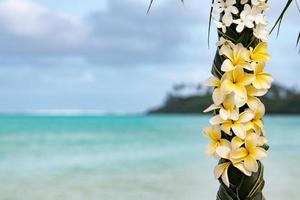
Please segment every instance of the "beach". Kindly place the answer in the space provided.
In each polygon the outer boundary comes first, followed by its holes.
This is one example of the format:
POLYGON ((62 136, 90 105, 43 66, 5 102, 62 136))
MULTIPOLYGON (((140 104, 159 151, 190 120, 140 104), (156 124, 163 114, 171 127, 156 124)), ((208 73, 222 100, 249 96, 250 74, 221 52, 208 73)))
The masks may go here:
MULTIPOLYGON (((217 161, 206 157, 203 152, 207 141, 202 135, 201 130, 208 125, 209 116, 175 116, 41 116, 4 115, 0 117, 0 200, 92 200, 96 199, 107 200, 175 200, 214 199, 218 188, 218 183, 213 176, 213 168, 217 161)), ((300 137, 300 116, 285 116, 275 115, 265 117, 266 133, 269 141, 270 149, 268 158, 264 160, 266 185, 264 191, 266 198, 274 200, 295 199, 300 195, 300 181, 296 179, 300 176, 300 146, 298 138, 300 137)))

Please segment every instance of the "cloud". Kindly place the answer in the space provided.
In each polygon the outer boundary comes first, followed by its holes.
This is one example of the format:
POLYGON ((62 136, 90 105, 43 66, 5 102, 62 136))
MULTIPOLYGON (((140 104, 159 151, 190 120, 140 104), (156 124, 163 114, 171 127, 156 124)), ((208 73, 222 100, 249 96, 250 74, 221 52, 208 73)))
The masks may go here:
POLYGON ((106 10, 92 13, 84 19, 79 19, 75 17, 52 11, 30 0, 7 0, 0 3, 0 25, 2 32, 0 39, 1 44, 0 51, 0 63, 5 64, 15 64, 20 65, 26 63, 37 65, 57 64, 66 58, 71 57, 81 58, 89 64, 93 64, 99 66, 119 66, 158 65, 199 60, 199 44, 206 41, 200 37, 192 37, 195 26, 195 24, 201 24, 202 19, 200 15, 195 12, 186 12, 181 5, 168 2, 156 7, 152 12, 150 16, 146 16, 147 3, 138 3, 137 1, 121 0, 123 1, 113 0, 108 2, 106 10), (191 54, 191 49, 195 50, 191 54))
POLYGON ((54 59, 61 58, 69 54, 71 54, 82 45, 88 34, 88 28, 79 20, 74 17, 59 13, 56 13, 30 0, 7 0, 0 3, 0 25, 1 29, 0 40, 0 62, 4 64, 17 63, 15 64, 24 65, 28 63, 47 63, 54 59))
MULTIPOLYGON (((109 0, 105 9, 91 13, 84 18, 80 18, 51 10, 32 0, 5 0, 0 3, 0 27, 2 31, 0 37, 0 65, 5 65, 54 66, 78 64, 79 59, 82 65, 92 65, 100 67, 156 66, 197 65, 204 62, 208 65, 207 59, 212 54, 207 49, 206 36, 209 7, 209 1, 200 3, 195 0, 189 1, 185 7, 173 1, 156 1, 150 15, 146 15, 148 1, 118 0, 109 0)), ((274 17, 280 6, 276 3, 270 15, 274 17)), ((295 17, 291 17, 289 23, 293 25, 295 17)), ((292 9, 290 15, 294 16, 295 9, 292 9)))

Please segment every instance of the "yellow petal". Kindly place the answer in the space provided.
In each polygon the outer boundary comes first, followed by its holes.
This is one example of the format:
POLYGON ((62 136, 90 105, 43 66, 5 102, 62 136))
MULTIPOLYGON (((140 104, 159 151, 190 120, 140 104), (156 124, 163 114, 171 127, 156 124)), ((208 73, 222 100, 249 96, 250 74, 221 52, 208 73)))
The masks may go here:
POLYGON ((241 162, 237 163, 235 163, 234 166, 235 167, 245 174, 247 176, 251 176, 252 173, 246 169, 243 163, 241 162))
POLYGON ((223 163, 218 165, 214 168, 214 175, 216 179, 220 178, 223 173, 224 173, 225 169, 229 167, 231 163, 229 162, 225 162, 227 163, 223 163))
POLYGON ((240 124, 236 123, 231 126, 233 127, 231 127, 235 135, 241 138, 242 139, 244 139, 246 136, 246 132, 244 128, 243 124, 240 124))
POLYGON ((265 65, 265 63, 263 62, 261 62, 257 64, 254 68, 254 73, 257 74, 263 72, 265 65))
POLYGON ((219 87, 220 85, 220 80, 217 78, 213 76, 209 78, 204 82, 204 85, 211 87, 219 87))
POLYGON ((230 48, 225 48, 227 49, 223 49, 222 53, 229 59, 232 61, 234 59, 233 56, 233 50, 230 48))
POLYGON ((244 144, 244 141, 238 137, 234 137, 231 142, 232 148, 233 150, 234 148, 234 150, 239 148, 240 147, 244 144))
POLYGON ((206 136, 212 140, 217 141, 221 139, 221 135, 220 128, 217 126, 210 126, 212 127, 208 127, 203 130, 205 136, 206 136))
POLYGON ((231 157, 231 159, 238 161, 240 161, 244 159, 244 158, 248 156, 248 153, 247 148, 246 150, 243 146, 242 148, 236 149, 232 151, 230 155, 231 157))
POLYGON ((226 120, 224 120, 218 115, 213 116, 210 120, 210 123, 213 125, 217 125, 222 123, 226 120))
POLYGON ((255 78, 256 77, 252 75, 254 74, 245 74, 244 76, 240 78, 239 83, 240 83, 245 86, 248 85, 250 85, 253 81, 255 78))
POLYGON ((219 112, 221 118, 225 120, 229 119, 231 113, 229 112, 231 111, 226 110, 223 108, 221 108, 220 110, 220 114, 219 112))
POLYGON ((213 92, 212 96, 214 104, 219 105, 224 101, 224 96, 220 88, 216 88, 213 92))
POLYGON ((218 147, 217 147, 215 151, 216 151, 216 154, 220 156, 222 158, 228 159, 230 158, 230 154, 231 150, 229 147, 225 146, 220 146, 218 147))
POLYGON ((255 134, 251 134, 246 137, 245 142, 245 146, 248 151, 250 152, 248 153, 252 153, 254 152, 256 148, 257 140, 258 136, 254 133, 255 134))
POLYGON ((271 84, 273 80, 272 76, 268 74, 264 73, 257 75, 256 76, 253 81, 252 83, 255 88, 258 89, 269 89, 271 86, 271 84))
POLYGON ((244 163, 245 167, 248 171, 255 172, 257 172, 258 168, 258 164, 255 158, 254 157, 249 155, 250 156, 248 156, 244 159, 244 163))
POLYGON ((229 189, 230 185, 228 174, 228 171, 229 165, 226 169, 225 167, 225 170, 221 177, 224 184, 225 184, 229 189))
POLYGON ((221 85, 221 90, 224 95, 225 93, 225 95, 230 93, 235 90, 235 86, 232 82, 231 80, 227 79, 223 81, 221 85))
POLYGON ((218 147, 218 143, 214 141, 211 141, 207 146, 205 150, 205 154, 208 156, 212 156, 215 152, 217 147, 218 147))
POLYGON ((231 71, 235 69, 235 67, 232 62, 228 59, 226 59, 221 66, 221 70, 224 72, 231 71))
POLYGON ((260 102, 257 106, 254 112, 254 118, 256 119, 260 119, 264 116, 265 112, 265 108, 264 104, 260 102))
POLYGON ((241 113, 239 118, 238 123, 245 123, 250 121, 254 118, 254 114, 250 111, 252 110, 246 110, 242 113, 241 113))
POLYGON ((251 110, 255 112, 255 110, 258 109, 256 108, 262 104, 262 103, 257 97, 253 97, 249 96, 248 95, 247 104, 251 110))
POLYGON ((257 62, 264 62, 268 60, 269 60, 270 57, 266 50, 267 48, 267 44, 268 43, 262 42, 258 44, 252 52, 251 56, 251 60, 257 62))
POLYGON ((231 130, 232 122, 230 121, 228 121, 221 124, 221 130, 227 134, 230 135, 232 135, 231 131, 229 130, 231 130))
POLYGON ((239 108, 245 105, 247 101, 248 97, 249 96, 243 97, 241 97, 237 95, 234 95, 234 102, 237 108, 238 107, 239 108))
POLYGON ((251 96, 262 96, 266 94, 268 90, 266 89, 256 89, 254 86, 250 85, 246 87, 248 95, 251 96))
POLYGON ((239 116, 239 109, 237 108, 233 110, 232 110, 230 115, 230 119, 234 120, 238 120, 239 116))
POLYGON ((220 145, 221 146, 225 146, 229 148, 231 148, 231 142, 230 142, 226 139, 221 139, 220 142, 219 146, 220 145))
POLYGON ((235 82, 239 82, 239 80, 241 80, 244 76, 244 70, 240 67, 236 68, 233 72, 232 70, 232 77, 234 81, 235 82))
POLYGON ((234 87, 233 92, 237 95, 242 98, 247 98, 247 91, 244 85, 238 83, 234 85, 234 87))
POLYGON ((266 150, 260 147, 257 147, 255 153, 254 157, 257 159, 261 159, 267 157, 267 153, 266 150))
POLYGON ((211 105, 202 112, 206 112, 204 113, 209 112, 220 108, 221 107, 214 104, 213 104, 211 105))

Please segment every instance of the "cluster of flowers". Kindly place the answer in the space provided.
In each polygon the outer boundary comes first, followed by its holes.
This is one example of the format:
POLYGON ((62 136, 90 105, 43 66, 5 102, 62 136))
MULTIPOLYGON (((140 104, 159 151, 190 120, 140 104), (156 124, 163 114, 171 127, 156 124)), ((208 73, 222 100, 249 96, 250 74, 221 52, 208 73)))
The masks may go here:
POLYGON ((266 30, 267 21, 265 17, 264 12, 268 9, 267 0, 238 0, 238 2, 235 0, 216 0, 213 4, 212 18, 218 29, 221 29, 223 33, 226 33, 227 27, 229 27, 233 24, 236 24, 236 32, 241 33, 245 27, 252 29, 255 37, 263 41, 267 41, 269 37, 269 33, 267 29, 266 30), (243 7, 243 9, 240 13, 236 5, 239 5, 243 7))
POLYGON ((269 59, 269 55, 266 50, 268 45, 264 42, 259 43, 255 48, 246 48, 241 44, 233 44, 231 41, 221 38, 217 44, 219 45, 219 52, 226 58, 221 67, 223 74, 220 80, 214 76, 205 81, 208 86, 214 87, 213 96, 213 104, 207 108, 204 112, 215 111, 216 114, 210 120, 211 126, 204 129, 204 135, 211 139, 206 149, 207 156, 214 156, 218 159, 222 159, 221 163, 217 165, 214 172, 216 178, 222 178, 223 182, 229 187, 230 183, 227 173, 230 165, 232 165, 248 176, 251 176, 252 172, 257 172, 258 168, 257 161, 267 156, 266 150, 262 147, 266 144, 267 140, 264 136, 264 131, 262 119, 265 113, 265 107, 258 97, 266 94, 271 85, 272 79, 271 75, 264 72, 265 62, 269 59))

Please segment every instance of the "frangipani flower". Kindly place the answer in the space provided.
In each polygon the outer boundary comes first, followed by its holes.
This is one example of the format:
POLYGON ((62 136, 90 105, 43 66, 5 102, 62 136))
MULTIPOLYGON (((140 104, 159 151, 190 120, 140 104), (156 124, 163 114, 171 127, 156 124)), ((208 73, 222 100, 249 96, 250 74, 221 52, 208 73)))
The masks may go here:
POLYGON ((255 66, 254 71, 254 79, 252 83, 253 86, 257 89, 269 89, 273 80, 272 76, 270 74, 266 73, 263 72, 265 65, 265 63, 259 63, 255 66))
POLYGON ((223 163, 216 166, 214 171, 215 177, 219 178, 222 174, 222 179, 225 184, 229 187, 229 183, 228 176, 227 172, 230 165, 231 164, 242 172, 246 175, 249 176, 251 175, 251 171, 247 170, 242 162, 243 161, 234 160, 231 155, 232 152, 240 148, 244 143, 244 141, 237 137, 234 137, 231 141, 231 143, 221 146, 216 149, 216 153, 222 158, 230 161, 231 162, 225 162, 229 164, 223 165, 222 166, 223 163))
POLYGON ((254 116, 253 111, 252 113, 250 109, 247 110, 240 114, 237 120, 224 120, 219 116, 221 115, 216 115, 210 119, 210 123, 213 125, 221 125, 220 127, 222 131, 227 134, 232 136, 231 129, 235 135, 242 139, 245 139, 246 135, 246 131, 245 124, 252 120, 254 116))
POLYGON ((221 13, 225 13, 224 14, 222 17, 222 24, 221 22, 219 23, 215 22, 217 27, 220 28, 222 28, 222 30, 225 34, 226 30, 226 27, 229 27, 233 22, 233 18, 232 14, 238 14, 239 11, 238 11, 237 7, 233 6, 236 4, 236 0, 219 0, 219 1, 214 3, 212 7, 213 7, 212 16, 215 20, 221 13))
POLYGON ((267 29, 266 25, 262 24, 257 24, 253 30, 253 32, 254 36, 258 38, 259 39, 260 39, 264 42, 265 42, 269 39, 270 35, 268 30, 267 29))
POLYGON ((247 58, 249 61, 260 62, 265 62, 269 60, 270 58, 270 56, 266 50, 267 50, 267 43, 263 42, 261 42, 253 49, 251 46, 250 49, 247 53, 247 58))
POLYGON ((256 133, 260 135, 263 131, 264 127, 262 120, 262 119, 265 114, 265 105, 260 102, 261 103, 257 103, 255 110, 252 110, 253 114, 254 115, 252 120, 245 125, 246 127, 246 129, 253 129, 255 132, 256 133))
POLYGON ((251 0, 252 5, 256 6, 260 6, 261 5, 266 4, 266 0, 251 0))
POLYGON ((249 85, 250 85, 254 78, 253 74, 246 74, 242 68, 237 68, 231 72, 227 72, 225 75, 225 79, 222 83, 221 85, 221 89, 222 93, 226 95, 232 93, 233 93, 238 96, 245 99, 247 98, 247 93, 246 86, 249 85))
POLYGON ((212 95, 213 100, 214 104, 218 106, 219 105, 222 103, 225 97, 222 93, 220 88, 221 86, 221 81, 223 81, 219 79, 213 76, 214 77, 211 77, 207 80, 205 81, 205 85, 211 87, 215 87, 215 88, 212 95))
POLYGON ((219 0, 221 7, 221 8, 224 12, 226 14, 238 14, 239 11, 238 11, 237 7, 233 6, 236 4, 236 0, 219 0))
POLYGON ((243 31, 245 27, 249 28, 253 28, 254 26, 254 22, 253 24, 254 18, 251 14, 251 6, 248 4, 247 3, 244 7, 244 9, 241 13, 240 15, 240 19, 233 20, 233 22, 237 24, 236 31, 239 32, 239 33, 243 31))
POLYGON ((242 44, 238 44, 236 45, 235 45, 231 48, 227 48, 222 51, 222 52, 227 58, 223 63, 221 67, 221 70, 225 72, 231 71, 239 67, 247 67, 247 63, 246 61, 247 51, 243 46, 242 44))
POLYGON ((224 52, 232 51, 232 49, 235 45, 231 41, 226 39, 223 37, 221 37, 220 40, 219 39, 216 43, 217 47, 219 47, 219 54, 222 55, 224 54, 224 52))
POLYGON ((251 13, 252 17, 253 16, 255 24, 261 24, 266 25, 267 23, 266 17, 265 16, 262 11, 263 11, 261 7, 256 6, 252 6, 251 13))
POLYGON ((239 111, 238 107, 235 106, 234 101, 234 96, 232 95, 227 95, 224 100, 222 104, 218 106, 214 104, 213 104, 203 111, 205 112, 209 112, 213 110, 219 109, 220 117, 224 120, 230 119, 233 120, 237 120, 239 117, 239 111))
POLYGON ((243 161, 246 169, 251 172, 257 172, 258 168, 258 165, 257 160, 261 159, 266 157, 267 155, 266 151, 262 148, 257 146, 257 138, 258 136, 254 134, 250 134, 252 135, 247 136, 245 140, 245 147, 237 148, 239 149, 234 150, 230 153, 231 159, 239 161, 243 161))
POLYGON ((210 156, 215 155, 216 148, 220 146, 227 145, 229 145, 226 143, 231 143, 228 140, 224 139, 221 138, 221 132, 219 127, 217 126, 210 126, 212 127, 205 128, 203 132, 205 136, 209 138, 210 139, 210 143, 207 146, 205 151, 207 156, 210 156))
POLYGON ((226 33, 227 27, 226 29, 226 24, 223 22, 217 21, 219 20, 215 20, 212 22, 214 22, 217 28, 222 30, 223 33, 226 33))

